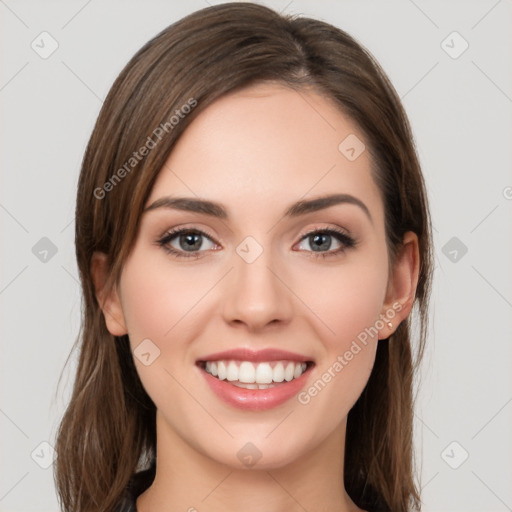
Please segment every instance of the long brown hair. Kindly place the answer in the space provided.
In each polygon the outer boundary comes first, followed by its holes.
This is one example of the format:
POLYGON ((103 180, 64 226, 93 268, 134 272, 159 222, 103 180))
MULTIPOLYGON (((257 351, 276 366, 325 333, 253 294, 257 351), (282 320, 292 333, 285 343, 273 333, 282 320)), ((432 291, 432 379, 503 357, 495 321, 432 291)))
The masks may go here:
POLYGON ((410 319, 404 320, 390 339, 379 342, 374 369, 368 383, 348 417, 344 477, 347 492, 358 506, 397 512, 419 510, 420 502, 414 476, 412 435, 413 413, 413 375, 423 351, 427 330, 427 312, 431 278, 431 228, 424 183, 406 114, 392 85, 371 55, 347 33, 326 23, 308 18, 281 15, 266 7, 245 2, 222 4, 197 11, 168 27, 139 50, 117 78, 104 103, 84 155, 78 187, 76 211, 76 254, 83 292, 82 328, 73 350, 79 350, 78 366, 71 399, 61 422, 56 439, 55 479, 61 506, 67 512, 113 511, 134 473, 146 467, 156 454, 155 406, 143 387, 135 368, 127 336, 115 337, 109 333, 95 294, 91 272, 91 258, 95 250, 108 254, 110 285, 117 283, 125 260, 136 238, 140 216, 153 184, 180 135, 201 111, 222 95, 261 81, 276 81, 296 89, 310 88, 330 99, 361 128, 374 162, 373 174, 383 197, 388 251, 393 261, 406 231, 413 231, 419 238, 421 265, 414 312, 418 322, 417 339, 412 350, 410 319), (134 151, 148 143, 148 136, 156 143, 143 158, 132 161, 134 151), (195 104, 175 124, 168 121, 187 104, 195 104), (155 134, 157 127, 166 128, 159 139, 155 134))

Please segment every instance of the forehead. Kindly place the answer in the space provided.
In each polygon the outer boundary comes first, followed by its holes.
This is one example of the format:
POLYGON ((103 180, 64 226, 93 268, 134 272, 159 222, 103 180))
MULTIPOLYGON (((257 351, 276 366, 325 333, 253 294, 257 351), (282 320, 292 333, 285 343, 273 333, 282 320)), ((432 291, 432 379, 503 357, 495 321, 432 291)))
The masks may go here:
POLYGON ((264 82, 224 96, 202 111, 185 131, 177 143, 158 177, 148 200, 148 204, 163 196, 195 196, 223 203, 231 214, 262 211, 279 212, 284 206, 299 199, 337 193, 352 194, 365 202, 375 218, 382 217, 382 205, 379 191, 372 177, 370 156, 367 149, 357 156, 364 146, 364 134, 332 101, 311 90, 294 90, 283 85, 264 82))

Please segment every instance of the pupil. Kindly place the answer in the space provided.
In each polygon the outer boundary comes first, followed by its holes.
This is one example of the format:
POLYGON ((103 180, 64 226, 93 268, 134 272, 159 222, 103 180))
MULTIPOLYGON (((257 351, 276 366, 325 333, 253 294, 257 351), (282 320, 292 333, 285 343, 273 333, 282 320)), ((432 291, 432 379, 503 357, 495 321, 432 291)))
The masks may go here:
POLYGON ((199 249, 201 245, 201 235, 197 234, 184 234, 186 235, 181 235, 181 237, 180 241, 185 243, 183 244, 185 249, 199 249))
POLYGON ((329 249, 330 243, 330 235, 319 235, 317 234, 312 236, 313 240, 313 242, 312 247, 314 251, 318 251, 318 250, 323 248, 325 249, 329 249))

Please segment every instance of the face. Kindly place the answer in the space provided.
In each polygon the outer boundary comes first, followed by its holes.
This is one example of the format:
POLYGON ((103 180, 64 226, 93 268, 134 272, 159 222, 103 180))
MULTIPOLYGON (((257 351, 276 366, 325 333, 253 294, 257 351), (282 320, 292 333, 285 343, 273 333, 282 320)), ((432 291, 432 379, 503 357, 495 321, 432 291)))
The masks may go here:
POLYGON ((378 339, 390 335, 389 320, 395 327, 407 312, 397 300, 399 287, 389 274, 382 199, 373 178, 368 150, 353 158, 362 148, 364 134, 328 100, 310 91, 297 92, 280 85, 260 84, 221 98, 201 113, 185 131, 159 175, 149 197, 133 250, 125 263, 119 285, 105 316, 112 334, 128 333, 135 358, 136 367, 144 386, 157 407, 158 435, 225 465, 241 467, 252 457, 262 469, 283 466, 339 437, 345 426, 346 416, 364 388, 373 366, 378 339), (339 145, 348 137, 351 144, 339 145))

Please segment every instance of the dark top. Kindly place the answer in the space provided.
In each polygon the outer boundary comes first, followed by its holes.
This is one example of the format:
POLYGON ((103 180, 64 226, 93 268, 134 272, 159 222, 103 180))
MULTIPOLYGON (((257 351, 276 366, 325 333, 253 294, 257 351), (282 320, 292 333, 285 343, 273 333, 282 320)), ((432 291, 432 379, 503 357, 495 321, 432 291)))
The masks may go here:
POLYGON ((137 498, 151 485, 154 479, 156 471, 156 462, 154 459, 153 461, 148 469, 139 472, 134 475, 130 481, 125 491, 125 495, 122 499, 116 512, 137 512, 136 503, 137 498))

